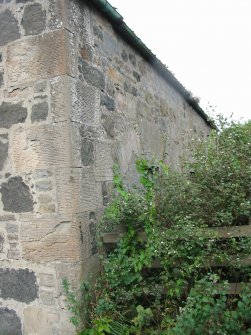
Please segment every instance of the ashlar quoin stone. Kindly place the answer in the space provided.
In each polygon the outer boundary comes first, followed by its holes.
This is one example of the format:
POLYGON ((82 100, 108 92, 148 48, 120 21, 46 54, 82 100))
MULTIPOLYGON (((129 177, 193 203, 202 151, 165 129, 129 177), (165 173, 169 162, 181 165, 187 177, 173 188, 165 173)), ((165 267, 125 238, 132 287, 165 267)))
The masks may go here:
POLYGON ((18 25, 18 23, 12 12, 8 9, 7 9, 0 13, 0 46, 2 46, 19 38, 20 36, 18 25))
POLYGON ((4 207, 4 211, 12 212, 17 213, 25 212, 29 212, 33 211, 33 202, 29 187, 23 182, 23 180, 20 176, 16 176, 11 178, 6 182, 1 185, 0 192, 2 195, 2 200, 4 207))
POLYGON ((13 124, 24 123, 27 117, 27 108, 22 107, 21 103, 16 104, 6 103, 8 102, 3 102, 0 106, 0 128, 10 128, 13 124))
POLYGON ((13 299, 20 302, 29 303, 35 300, 38 296, 38 291, 37 282, 35 274, 27 269, 0 269, 0 297, 3 299, 13 299))
POLYGON ((21 322, 16 313, 14 310, 11 310, 7 308, 0 308, 0 335, 22 335, 22 329, 21 322))
POLYGON ((46 26, 46 14, 44 10, 42 10, 42 6, 40 4, 34 3, 36 4, 32 4, 25 7, 22 22, 25 31, 25 35, 36 35, 41 33, 45 30, 46 26))

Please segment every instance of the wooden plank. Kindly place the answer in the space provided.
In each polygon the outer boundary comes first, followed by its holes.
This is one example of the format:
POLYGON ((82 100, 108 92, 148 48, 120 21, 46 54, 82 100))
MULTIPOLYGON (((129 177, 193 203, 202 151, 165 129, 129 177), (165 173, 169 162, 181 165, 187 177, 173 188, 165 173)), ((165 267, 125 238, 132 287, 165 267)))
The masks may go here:
MULTIPOLYGON (((226 267, 239 265, 246 266, 250 266, 251 264, 251 255, 246 255, 236 256, 234 255, 229 257, 229 260, 218 261, 208 260, 208 265, 212 266, 213 267, 226 267)), ((207 263, 206 261, 205 263, 207 263)))
MULTIPOLYGON (((230 295, 236 295, 240 293, 243 287, 244 286, 248 286, 251 290, 251 282, 240 282, 236 283, 228 283, 228 287, 227 294, 230 295)), ((215 282, 214 287, 218 290, 224 289, 224 285, 221 283, 216 283, 215 282)), ((164 287, 162 291, 162 294, 167 294, 168 292, 168 287, 164 287)))
MULTIPOLYGON (((246 225, 242 226, 220 227, 205 228, 199 229, 195 229, 196 233, 200 232, 201 234, 206 233, 205 236, 207 233, 209 238, 223 238, 244 237, 251 237, 251 225, 246 225)), ((124 235, 125 234, 120 232, 120 233, 113 232, 111 233, 103 233, 102 236, 103 243, 108 243, 113 244, 118 242, 124 235)), ((138 232, 138 238, 144 241, 146 240, 146 235, 144 232, 140 232, 139 234, 138 232)), ((191 234, 192 236, 192 231, 191 234)))
MULTIPOLYGON (((248 286, 251 290, 251 282, 243 282, 239 283, 228 283, 229 287, 227 294, 232 295, 236 295, 240 293, 242 289, 243 286, 248 286)), ((220 289, 225 287, 223 286, 225 285, 219 283, 215 284, 215 287, 220 290, 220 289)))
POLYGON ((251 237, 251 225, 245 225, 241 226, 237 226, 223 227, 219 227, 205 228, 201 230, 203 232, 204 230, 207 231, 213 235, 215 234, 217 238, 223 238, 242 237, 251 237))
MULTIPOLYGON (((219 261, 213 261, 210 259, 206 260, 202 266, 201 264, 201 268, 210 266, 211 267, 227 267, 234 266, 238 265, 247 266, 251 265, 251 255, 244 255, 240 256, 231 256, 229 260, 219 261)), ((161 261, 162 260, 156 259, 152 262, 151 268, 156 269, 162 268, 161 261)))

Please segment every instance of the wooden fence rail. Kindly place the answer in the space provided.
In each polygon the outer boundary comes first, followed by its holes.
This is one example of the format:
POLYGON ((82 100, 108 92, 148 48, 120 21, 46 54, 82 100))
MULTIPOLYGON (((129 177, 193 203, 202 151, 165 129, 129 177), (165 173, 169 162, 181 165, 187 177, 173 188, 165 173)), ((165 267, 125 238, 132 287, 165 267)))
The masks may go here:
MULTIPOLYGON (((194 235, 190 231, 191 236, 198 236, 198 234, 203 234, 209 238, 223 239, 243 237, 251 237, 251 224, 248 225, 238 226, 199 228, 193 231, 197 233, 194 235)), ((212 259, 209 259, 205 262, 203 267, 209 266, 214 267, 228 267, 236 265, 251 266, 251 254, 247 255, 241 254, 243 255, 231 255, 228 260, 221 260, 217 261, 212 259)), ((110 244, 117 244, 122 237, 126 234, 122 232, 112 232, 110 233, 102 233, 102 240, 105 245, 110 244)), ((232 294, 234 295, 239 293, 241 289, 242 285, 249 286, 251 287, 251 282, 246 283, 242 282, 237 283, 229 283, 229 289, 228 294, 232 294)), ((157 259, 152 262, 151 268, 155 269, 162 268, 161 261, 157 259)), ((138 238, 143 241, 146 241, 147 237, 145 232, 138 232, 138 238)), ((170 239, 178 236, 176 231, 174 236, 172 232, 170 235, 170 239)), ((214 284, 220 288, 222 284, 214 284)), ((178 237, 182 239, 182 236, 178 237)), ((163 292, 166 290, 164 288, 163 292)))

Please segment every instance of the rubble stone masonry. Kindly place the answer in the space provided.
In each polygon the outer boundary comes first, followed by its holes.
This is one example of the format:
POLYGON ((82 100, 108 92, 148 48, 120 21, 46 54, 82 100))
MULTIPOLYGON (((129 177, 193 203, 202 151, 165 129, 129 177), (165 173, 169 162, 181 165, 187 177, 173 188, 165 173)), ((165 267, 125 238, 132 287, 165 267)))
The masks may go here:
POLYGON ((180 156, 192 136, 206 136, 210 130, 209 126, 175 89, 156 72, 153 67, 116 33, 107 19, 88 2, 77 0, 0 0, 0 261, 0 335, 69 335, 74 334, 62 289, 62 279, 66 276, 75 288, 83 277, 98 266, 96 235, 96 224, 109 200, 113 174, 112 169, 115 162, 119 164, 127 182, 133 184, 137 179, 134 163, 137 156, 161 157, 165 154, 170 165, 177 166, 180 156))

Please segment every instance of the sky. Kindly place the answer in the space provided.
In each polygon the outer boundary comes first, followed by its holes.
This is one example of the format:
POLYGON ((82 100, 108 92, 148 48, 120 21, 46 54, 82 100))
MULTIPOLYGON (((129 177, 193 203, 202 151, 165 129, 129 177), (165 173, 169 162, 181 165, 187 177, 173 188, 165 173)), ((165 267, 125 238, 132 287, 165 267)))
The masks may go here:
POLYGON ((147 46, 169 69, 184 86, 196 97, 200 98, 200 105, 208 114, 222 114, 233 119, 245 121, 251 118, 251 0, 136 0, 108 0, 123 17, 126 23, 147 46))

